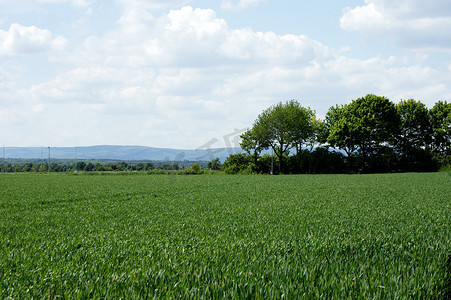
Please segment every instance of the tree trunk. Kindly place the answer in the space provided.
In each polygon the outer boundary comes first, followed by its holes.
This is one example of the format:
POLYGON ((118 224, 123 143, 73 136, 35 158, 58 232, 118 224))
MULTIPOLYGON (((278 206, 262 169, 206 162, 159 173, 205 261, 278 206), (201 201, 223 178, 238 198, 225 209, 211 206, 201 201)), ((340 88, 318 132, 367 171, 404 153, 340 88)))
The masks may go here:
POLYGON ((278 152, 276 146, 272 145, 273 150, 276 155, 277 156, 279 160, 278 164, 279 170, 279 174, 281 174, 282 168, 283 149, 283 144, 280 148, 278 152))

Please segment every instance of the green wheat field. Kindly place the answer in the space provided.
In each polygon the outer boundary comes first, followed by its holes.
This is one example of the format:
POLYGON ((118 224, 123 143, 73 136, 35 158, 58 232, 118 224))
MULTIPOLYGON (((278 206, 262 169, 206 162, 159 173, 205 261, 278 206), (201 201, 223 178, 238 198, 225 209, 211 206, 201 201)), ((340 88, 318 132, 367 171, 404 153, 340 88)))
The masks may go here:
POLYGON ((448 298, 450 291, 451 248, 450 204, 451 200, 451 175, 447 173, 410 174, 261 176, 193 175, 114 175, 0 174, 0 299, 47 298, 93 299, 182 298, 204 299, 347 298, 448 298))

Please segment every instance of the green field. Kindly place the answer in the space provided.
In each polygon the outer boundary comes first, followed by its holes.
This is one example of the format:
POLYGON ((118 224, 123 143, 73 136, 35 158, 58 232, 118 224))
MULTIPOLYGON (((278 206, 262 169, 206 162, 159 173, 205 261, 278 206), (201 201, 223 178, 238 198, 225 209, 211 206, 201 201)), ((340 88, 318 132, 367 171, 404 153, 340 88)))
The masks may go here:
POLYGON ((0 174, 0 298, 154 298, 328 298, 446 298, 450 291, 451 237, 450 223, 451 177, 447 172, 426 174, 255 176, 202 175, 198 176, 155 175, 68 175, 0 174))

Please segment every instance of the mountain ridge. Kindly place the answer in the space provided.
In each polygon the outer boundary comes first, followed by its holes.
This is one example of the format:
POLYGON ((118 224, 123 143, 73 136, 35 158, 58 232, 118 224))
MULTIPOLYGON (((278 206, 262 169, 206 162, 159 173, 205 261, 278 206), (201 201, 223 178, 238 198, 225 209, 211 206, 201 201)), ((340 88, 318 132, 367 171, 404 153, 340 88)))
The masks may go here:
POLYGON ((242 152, 241 148, 217 148, 187 149, 162 148, 134 145, 95 145, 92 146, 56 147, 3 147, 0 153, 2 158, 6 158, 43 159, 48 158, 50 150, 50 157, 54 159, 103 159, 126 160, 144 160, 167 161, 210 161, 217 158, 223 161, 231 154, 242 152))

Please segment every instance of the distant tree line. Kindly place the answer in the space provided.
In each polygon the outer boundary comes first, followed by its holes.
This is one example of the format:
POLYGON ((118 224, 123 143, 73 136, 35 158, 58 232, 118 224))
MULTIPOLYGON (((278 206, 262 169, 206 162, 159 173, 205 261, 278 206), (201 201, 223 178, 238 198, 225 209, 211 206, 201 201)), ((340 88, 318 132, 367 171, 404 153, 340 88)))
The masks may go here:
POLYGON ((50 168, 50 172, 94 172, 117 171, 137 171, 158 173, 160 171, 178 171, 182 173, 191 173, 195 174, 200 173, 201 170, 207 166, 208 162, 194 162, 190 161, 174 162, 151 161, 143 162, 131 162, 119 161, 102 163, 98 161, 81 161, 69 162, 66 160, 57 160, 51 161, 49 166, 47 161, 40 159, 33 160, 25 159, 2 159, 0 162, 0 172, 5 172, 9 173, 16 172, 48 172, 50 168))
POLYGON ((302 107, 297 101, 293 100, 284 103, 280 102, 263 111, 255 121, 251 129, 241 135, 242 140, 241 147, 246 153, 233 154, 228 157, 222 166, 226 173, 290 173, 294 174, 305 173, 352 173, 426 171, 434 171, 451 166, 451 104, 440 100, 430 110, 422 102, 411 99, 403 100, 396 104, 384 97, 369 94, 348 104, 330 107, 324 120, 317 119, 314 111, 309 108, 302 107))

